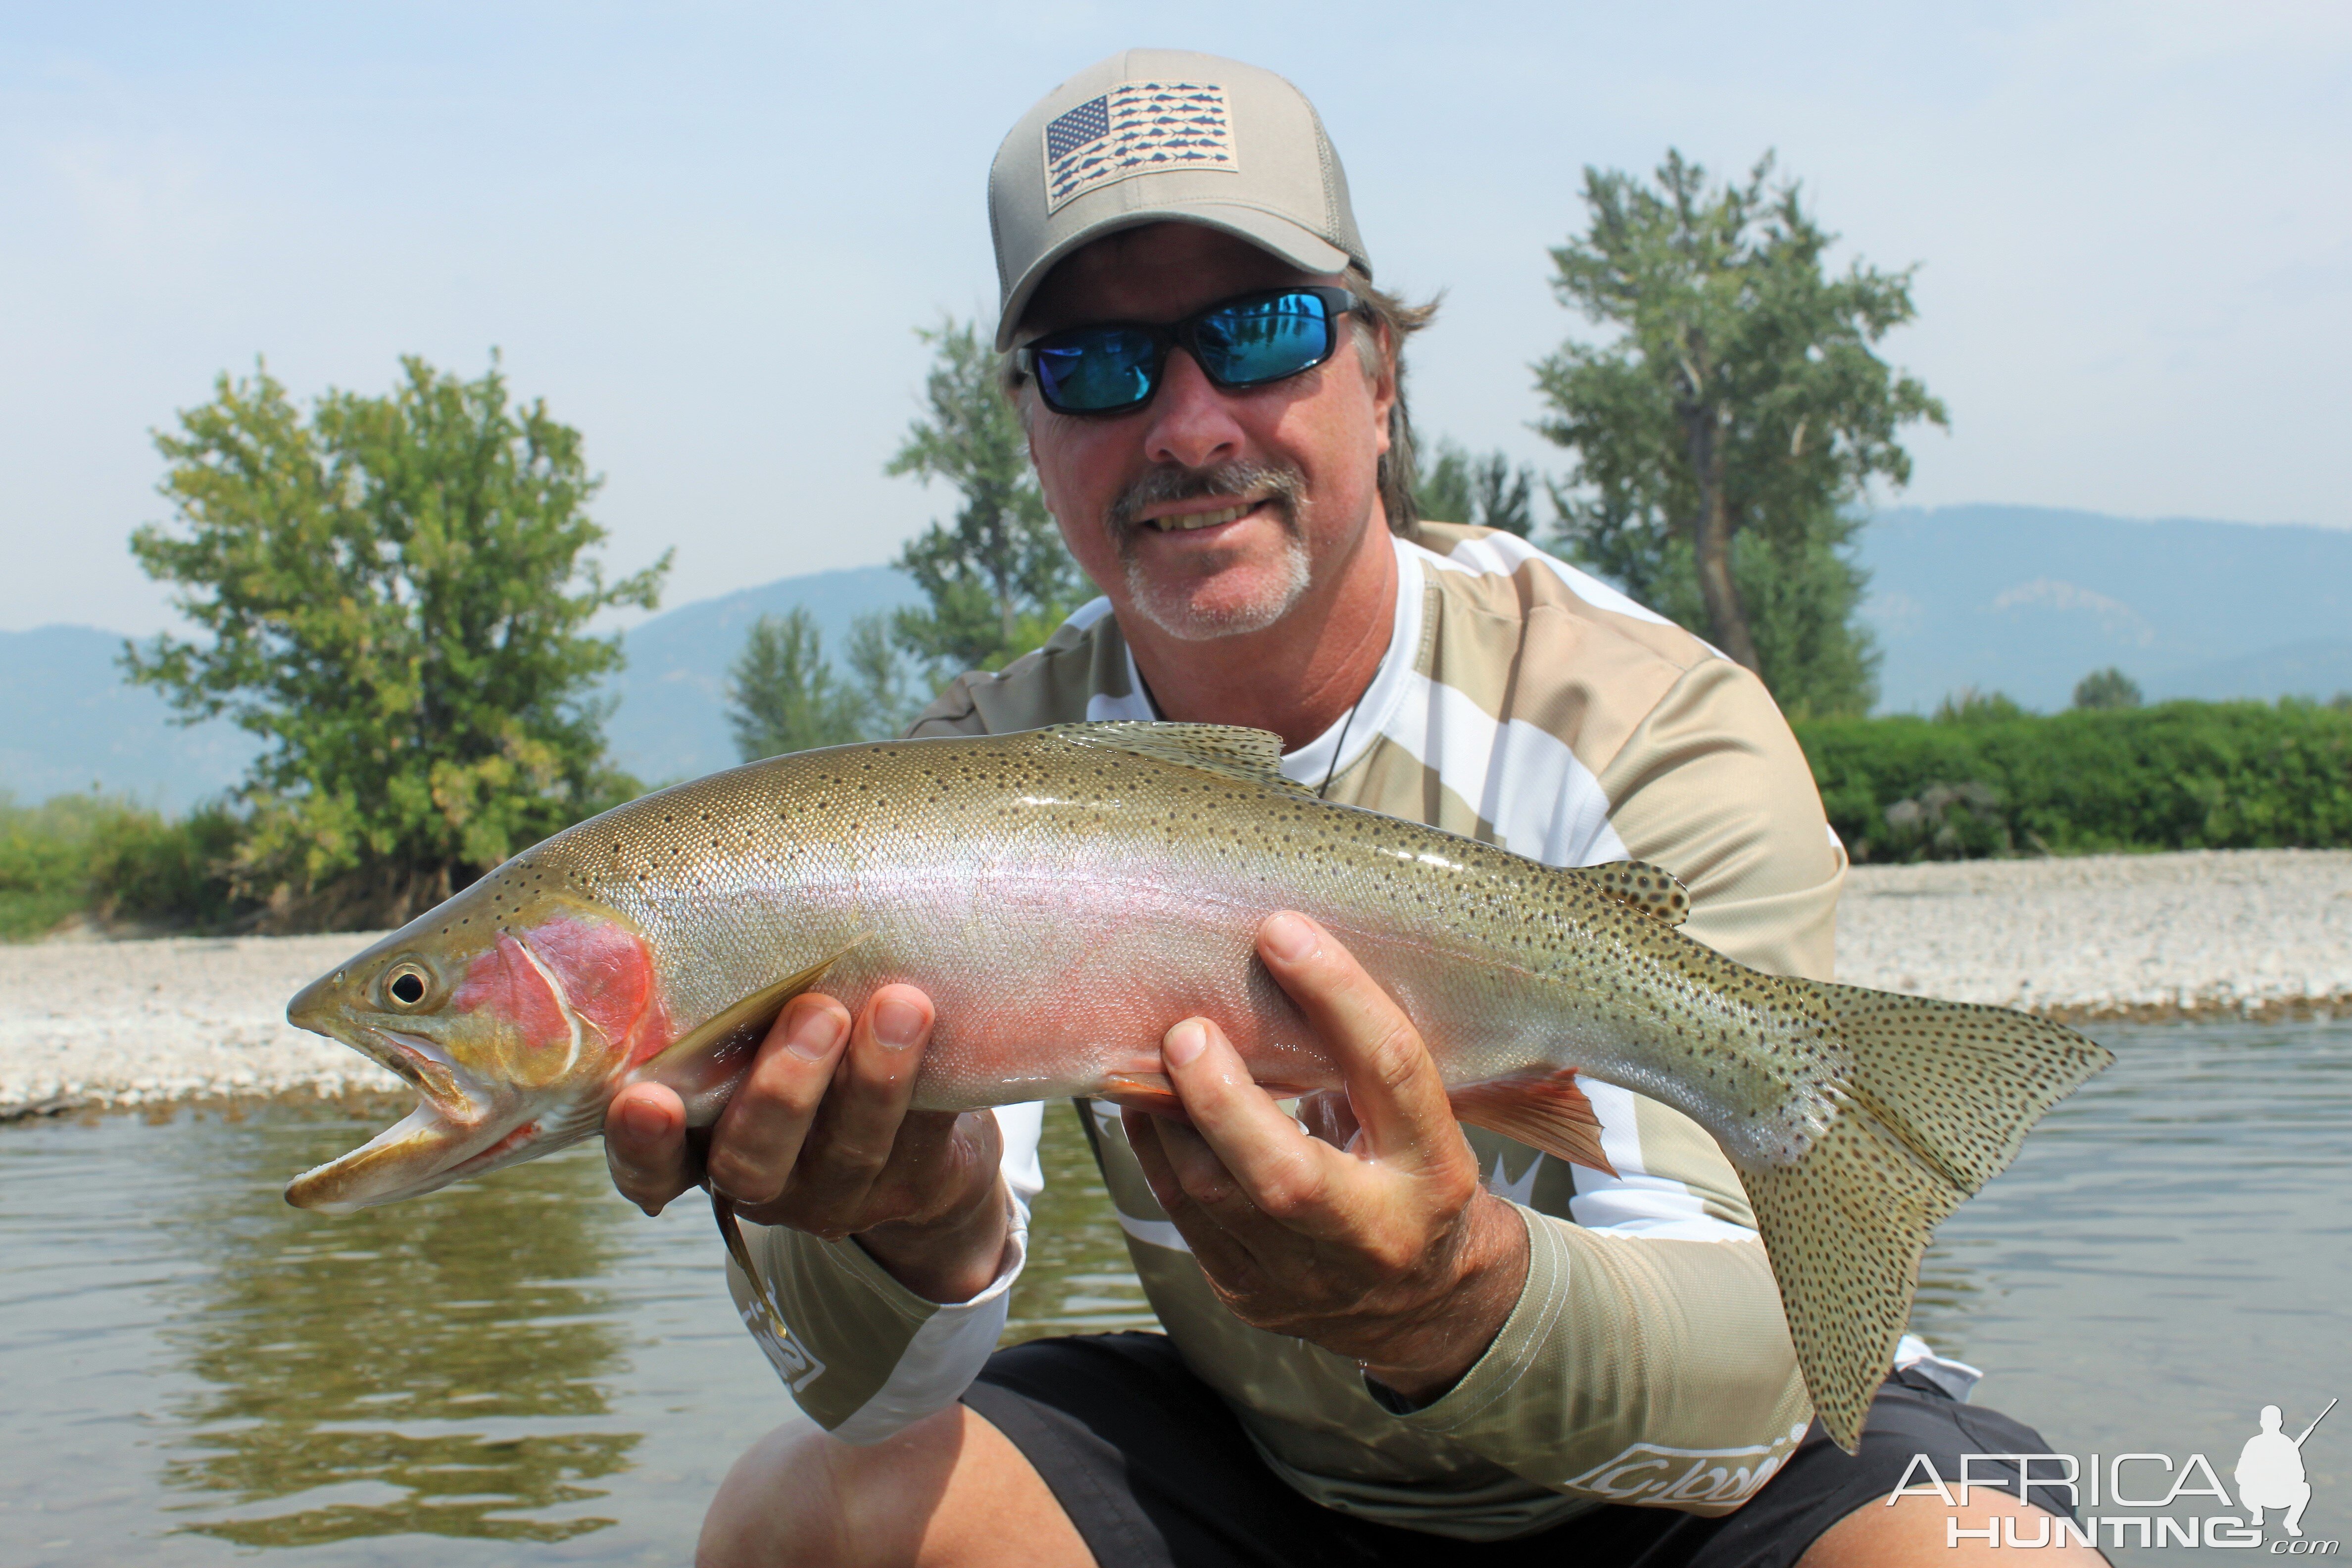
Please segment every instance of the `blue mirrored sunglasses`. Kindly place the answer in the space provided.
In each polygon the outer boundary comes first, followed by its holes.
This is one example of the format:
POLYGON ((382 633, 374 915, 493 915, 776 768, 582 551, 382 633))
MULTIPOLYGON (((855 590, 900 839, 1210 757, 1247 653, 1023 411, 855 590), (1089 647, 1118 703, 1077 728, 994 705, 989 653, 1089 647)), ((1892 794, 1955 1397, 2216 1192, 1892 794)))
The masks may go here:
POLYGON ((1337 344, 1339 317, 1362 308, 1362 300, 1346 289, 1312 286, 1250 294, 1223 300, 1173 323, 1108 323, 1078 327, 1045 335, 1015 351, 1019 371, 1034 376, 1046 406, 1065 415, 1114 414, 1139 408, 1154 395, 1172 347, 1185 348, 1213 384, 1225 389, 1253 387, 1294 376, 1329 359, 1337 344))

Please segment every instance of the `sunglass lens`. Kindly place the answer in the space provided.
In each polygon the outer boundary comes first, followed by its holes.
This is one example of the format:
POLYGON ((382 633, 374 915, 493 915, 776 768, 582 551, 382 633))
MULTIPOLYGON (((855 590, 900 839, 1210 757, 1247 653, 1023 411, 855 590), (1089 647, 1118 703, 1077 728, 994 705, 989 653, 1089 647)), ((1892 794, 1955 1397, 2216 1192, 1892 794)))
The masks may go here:
POLYGON ((1332 327, 1322 299, 1304 292, 1279 295, 1210 313, 1200 320, 1196 339, 1205 369, 1224 385, 1255 385, 1296 374, 1327 359, 1332 348, 1332 327))
POLYGON ((1034 363, 1042 392, 1050 406, 1067 413, 1104 412, 1135 405, 1150 396, 1154 381, 1156 345, 1148 334, 1117 327, 1079 331, 1040 342, 1035 347, 1034 363))

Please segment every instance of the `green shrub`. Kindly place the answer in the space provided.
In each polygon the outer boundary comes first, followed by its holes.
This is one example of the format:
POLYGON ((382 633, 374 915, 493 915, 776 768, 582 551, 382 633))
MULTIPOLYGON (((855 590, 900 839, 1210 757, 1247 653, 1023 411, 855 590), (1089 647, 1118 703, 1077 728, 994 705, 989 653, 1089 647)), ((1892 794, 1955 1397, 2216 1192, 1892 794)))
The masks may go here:
POLYGON ((78 912, 110 924, 212 929, 228 924, 244 911, 230 889, 230 865, 242 831, 241 820, 220 805, 204 807, 178 822, 113 798, 90 794, 58 796, 37 806, 18 806, 0 794, 0 940, 26 940, 46 934, 78 912))
POLYGON ((2144 708, 2081 709, 2046 716, 2028 713, 1996 697, 1948 705, 1937 717, 1800 721, 1795 727, 1811 764, 1828 815, 1855 861, 1969 858, 2021 852, 2060 853, 2236 847, 2352 847, 2352 709, 2305 701, 2206 703, 2181 701, 2144 708))
POLYGON ((19 939, 48 931, 84 905, 87 883, 87 843, 89 834, 90 797, 66 796, 39 807, 22 807, 0 795, 0 939, 19 939))

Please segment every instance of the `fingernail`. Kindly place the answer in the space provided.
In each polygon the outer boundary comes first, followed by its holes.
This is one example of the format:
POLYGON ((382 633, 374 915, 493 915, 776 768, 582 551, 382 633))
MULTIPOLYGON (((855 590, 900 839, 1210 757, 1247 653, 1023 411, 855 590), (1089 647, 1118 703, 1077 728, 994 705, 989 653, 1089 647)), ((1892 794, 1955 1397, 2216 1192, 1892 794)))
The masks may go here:
POLYGON ((876 1037, 885 1047, 895 1049, 904 1048, 913 1044, 925 1028, 925 1019, 922 1011, 905 1002, 893 1000, 883 1003, 876 1010, 874 1026, 876 1037))
POLYGON ((1188 1019, 1172 1027, 1163 1039, 1163 1056, 1171 1066, 1181 1067, 1188 1065, 1199 1058, 1207 1045, 1205 1026, 1199 1020, 1188 1019))
POLYGON ((1319 946, 1316 929, 1299 916, 1285 912, 1270 917, 1262 927, 1262 936, 1265 945, 1277 957, 1287 963, 1301 963, 1315 955, 1319 946))
POLYGON ((622 1119, 627 1131, 634 1136, 645 1139, 656 1139, 667 1131, 667 1118, 660 1109, 641 1101, 634 1101, 623 1107, 622 1119))
POLYGON ((794 1054, 809 1060, 821 1060, 831 1055, 840 1043, 843 1032, 841 1016, 830 1008, 818 1007, 806 1010, 787 1038, 787 1047, 794 1054))

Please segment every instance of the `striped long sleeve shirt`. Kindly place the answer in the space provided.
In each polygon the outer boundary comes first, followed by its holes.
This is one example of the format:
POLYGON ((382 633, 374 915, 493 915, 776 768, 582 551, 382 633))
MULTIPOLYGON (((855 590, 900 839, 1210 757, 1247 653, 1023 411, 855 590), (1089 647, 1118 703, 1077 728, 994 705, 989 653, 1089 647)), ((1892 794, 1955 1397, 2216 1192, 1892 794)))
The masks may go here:
MULTIPOLYGON (((1147 1185, 1113 1107, 1080 1105, 1145 1291, 1189 1364, 1230 1403, 1266 1463, 1307 1497, 1333 1509, 1463 1539, 1499 1538, 1541 1529, 1608 1501, 1727 1512, 1784 1463, 1811 1417, 1770 1272, 1737 1174, 1708 1136, 1685 1116, 1643 1096, 1587 1079, 1615 1176, 1564 1163, 1486 1130, 1465 1128, 1492 1190, 1517 1205, 1530 1235, 1530 1270, 1520 1299, 1493 1343, 1457 1385, 1427 1405, 1401 1410, 1342 1356, 1241 1323, 1223 1309, 1147 1185)), ((1506 533, 1425 523, 1413 539, 1392 538, 1401 571, 1391 645, 1349 717, 1284 759, 1285 773, 1342 803, 1417 820, 1560 867, 1645 859, 1675 872, 1692 897, 1688 935, 1764 971, 1828 980, 1844 858, 1790 729, 1754 675, 1617 592, 1506 533)), ((1000 1278, 971 1301, 943 1307, 908 1292, 856 1246, 778 1228, 752 1231, 752 1258, 772 1284, 796 1344, 768 1336, 737 1273, 737 1300, 804 1411, 845 1441, 873 1442, 955 1401, 993 1349, 1024 1257, 1042 1106, 999 1110, 1014 1230, 1000 1278)), ((914 735, 1004 732, 1059 722, 1157 718, 1107 600, 1077 611, 1045 647, 997 673, 961 677, 916 723, 914 735)))

